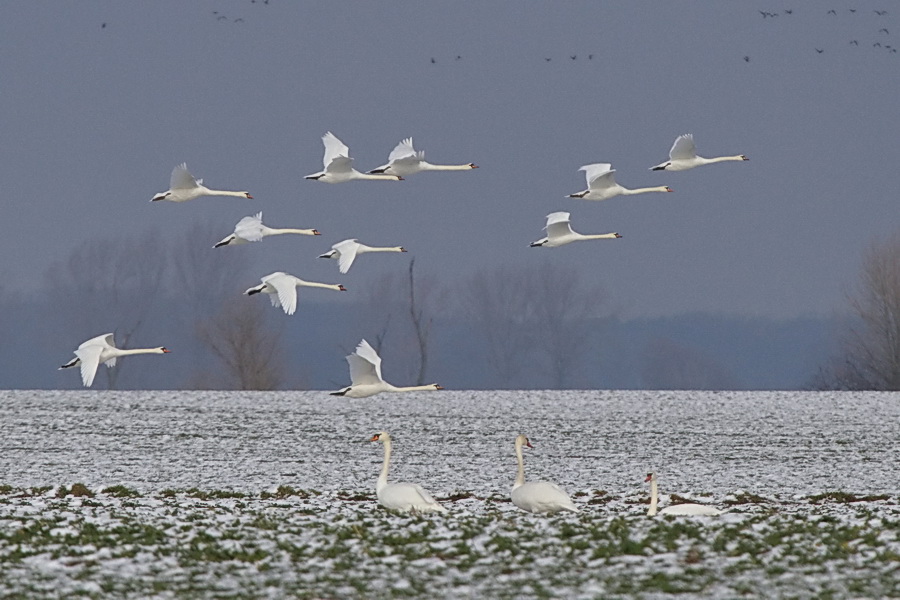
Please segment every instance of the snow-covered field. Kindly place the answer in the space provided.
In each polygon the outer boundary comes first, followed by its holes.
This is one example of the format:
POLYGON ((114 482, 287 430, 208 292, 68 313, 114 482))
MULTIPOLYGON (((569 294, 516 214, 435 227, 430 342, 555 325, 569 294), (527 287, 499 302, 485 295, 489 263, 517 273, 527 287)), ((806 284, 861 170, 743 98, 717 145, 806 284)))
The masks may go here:
POLYGON ((294 597, 305 598, 440 597, 507 598, 724 597, 871 598, 900 596, 900 495, 893 470, 900 452, 900 394, 713 392, 441 392, 347 400, 322 393, 78 392, 0 392, 0 597, 294 597), (374 502, 374 482, 381 465, 382 446, 367 440, 381 429, 395 437, 391 479, 420 482, 450 509, 446 516, 412 517, 388 514, 374 502), (571 493, 582 512, 543 518, 520 512, 507 501, 515 470, 512 439, 520 432, 528 434, 535 448, 526 452, 527 477, 556 481, 571 493), (658 472, 664 507, 672 493, 727 510, 721 518, 646 518, 646 472, 658 472))

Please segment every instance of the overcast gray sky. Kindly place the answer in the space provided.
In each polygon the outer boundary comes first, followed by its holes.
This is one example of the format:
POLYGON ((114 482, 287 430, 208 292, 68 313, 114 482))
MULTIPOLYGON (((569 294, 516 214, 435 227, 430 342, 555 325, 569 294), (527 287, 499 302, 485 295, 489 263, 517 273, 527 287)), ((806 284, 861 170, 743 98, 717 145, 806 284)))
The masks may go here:
MULTIPOLYGON (((323 237, 282 239, 215 252, 251 252, 261 275, 282 269, 308 279, 348 283, 330 261, 314 260, 334 242, 353 236, 370 245, 405 245, 416 258, 416 266, 452 284, 483 265, 572 263, 608 291, 610 307, 624 317, 667 315, 697 310, 782 317, 840 310, 865 247, 898 227, 900 54, 885 46, 900 46, 900 9, 894 3, 666 2, 317 2, 203 0, 191 2, 10 3, 0 17, 0 114, 3 118, 0 175, 7 210, 0 237, 0 274, 8 291, 30 291, 43 285, 46 268, 88 237, 138 236, 149 228, 166 234, 206 220, 222 224, 221 236, 196 241, 212 247, 241 217, 261 211, 271 227, 318 227, 323 237), (410 135, 433 163, 476 162, 481 168, 472 172, 419 174, 399 183, 365 182, 331 185, 302 180, 322 167, 321 135, 330 129, 348 145, 360 171, 377 167, 400 139, 410 135), (676 193, 621 197, 598 203, 564 197, 585 187, 581 164, 611 161, 625 187, 670 185, 676 193), (250 191, 255 199, 203 198, 185 204, 149 203, 154 194, 167 189, 171 168, 182 161, 211 187, 250 191), (702 156, 746 153, 751 161, 707 166, 678 174, 647 170, 664 159, 676 135, 692 131, 702 156), (577 232, 620 232, 624 239, 533 249, 548 212, 569 210, 577 232)), ((397 268, 399 263, 378 260, 364 266, 372 270, 397 268)), ((236 294, 255 283, 236 281, 236 294)))

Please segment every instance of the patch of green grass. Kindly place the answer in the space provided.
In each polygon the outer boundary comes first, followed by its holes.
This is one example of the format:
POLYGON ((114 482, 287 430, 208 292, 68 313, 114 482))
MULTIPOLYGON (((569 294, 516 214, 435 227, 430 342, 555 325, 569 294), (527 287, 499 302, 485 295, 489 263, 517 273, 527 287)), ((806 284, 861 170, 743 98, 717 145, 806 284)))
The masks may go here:
POLYGON ((135 490, 122 485, 114 485, 101 490, 101 493, 120 498, 136 498, 141 496, 141 494, 135 490))
POLYGON ((874 495, 860 495, 839 491, 835 491, 814 495, 808 497, 809 502, 814 504, 830 502, 839 503, 844 503, 867 502, 889 500, 890 496, 888 494, 874 495))

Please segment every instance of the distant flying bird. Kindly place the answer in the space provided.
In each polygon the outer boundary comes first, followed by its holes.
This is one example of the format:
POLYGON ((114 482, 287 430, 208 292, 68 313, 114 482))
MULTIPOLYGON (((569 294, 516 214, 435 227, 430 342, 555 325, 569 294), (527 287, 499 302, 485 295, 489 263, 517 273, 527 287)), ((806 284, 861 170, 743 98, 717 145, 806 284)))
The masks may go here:
MULTIPOLYGON (((668 506, 659 511, 659 515, 696 516, 714 516, 722 514, 719 510, 711 506, 698 504, 677 504, 668 506)), ((657 513, 658 497, 657 478, 655 473, 648 473, 644 482, 650 482, 651 494, 650 506, 646 516, 655 516, 657 513)))
POLYGON ((471 163, 452 165, 440 165, 428 163, 424 159, 424 151, 416 151, 413 145, 412 137, 403 140, 389 153, 389 163, 367 172, 371 174, 386 174, 404 177, 424 171, 454 171, 459 170, 466 171, 478 168, 475 164, 471 163))
POLYGON ((849 11, 851 14, 855 14, 857 12, 856 9, 849 9, 849 11))
POLYGON ((878 42, 875 42, 873 45, 873 47, 882 47, 882 44, 878 42))
POLYGON ((440 504, 420 485, 411 483, 395 483, 391 484, 387 483, 391 452, 391 436, 384 430, 372 436, 371 442, 381 441, 384 447, 384 459, 382 469, 376 483, 376 495, 380 504, 388 509, 403 513, 415 514, 430 513, 444 513, 448 511, 440 504))
POLYGON ((815 48, 816 52, 820 54, 824 52, 824 50, 822 49, 815 48))
POLYGON ((744 56, 743 59, 746 62, 750 62, 750 57, 748 56, 744 56))
POLYGON ((667 186, 663 186, 629 189, 618 184, 615 180, 615 171, 609 163, 597 163, 582 166, 578 169, 585 172, 588 189, 580 192, 568 195, 567 197, 601 201, 609 199, 619 195, 632 195, 651 192, 672 192, 673 190, 667 186))
POLYGON ((431 63, 434 64, 436 63, 435 57, 434 59, 433 56, 430 60, 431 63))
POLYGON ((557 485, 546 481, 525 481, 524 464, 522 452, 523 446, 534 448, 525 435, 521 434, 516 437, 514 444, 518 467, 516 477, 512 488, 510 497, 513 504, 519 508, 531 513, 554 513, 562 511, 578 512, 578 508, 574 504, 568 494, 557 485))
POLYGON ((339 291, 346 291, 343 285, 309 282, 283 272, 276 272, 261 278, 262 284, 247 289, 244 293, 249 296, 259 293, 269 294, 272 305, 276 307, 281 307, 287 315, 293 315, 296 309, 297 301, 297 287, 315 287, 339 291))
POLYGON ((745 161, 750 160, 744 155, 725 156, 710 158, 701 157, 696 154, 696 150, 692 134, 684 134, 677 138, 669 152, 670 159, 650 169, 655 170, 681 171, 708 164, 727 161, 745 161))
POLYGON ((100 363, 104 363, 109 368, 116 366, 117 358, 137 354, 162 354, 171 352, 164 347, 129 349, 120 349, 115 346, 114 333, 108 333, 88 340, 81 344, 75 352, 75 358, 58 368, 63 369, 79 366, 84 387, 91 387, 100 363))
POLYGON ((106 28, 107 25, 104 21, 101 25, 101 29, 106 28))
POLYGON ((217 21, 227 20, 228 18, 226 16, 222 15, 217 18, 217 21))
POLYGON ((589 60, 592 60, 593 56, 593 54, 589 54, 588 57, 589 60))
POLYGON ((327 131, 322 140, 325 148, 323 160, 324 170, 307 176, 304 179, 321 181, 328 183, 339 183, 357 180, 372 180, 395 181, 402 180, 402 177, 396 175, 376 174, 364 174, 352 168, 353 159, 349 157, 349 148, 332 133, 327 131))
POLYGON ((856 40, 851 40, 850 43, 852 45, 858 46, 858 41, 856 40))
POLYGON ((550 58, 546 58, 545 56, 545 61, 549 62, 553 59, 550 58))
POLYGON ((397 387, 385 381, 382 376, 381 369, 381 358, 364 338, 352 354, 346 356, 350 372, 351 384, 329 395, 357 398, 369 397, 384 392, 405 392, 442 390, 444 388, 436 383, 418 386, 397 387))
POLYGON ((202 196, 232 196, 250 199, 254 198, 247 191, 227 191, 210 189, 202 185, 203 180, 194 178, 186 167, 186 162, 174 168, 170 177, 170 189, 155 195, 150 201, 160 201, 183 202, 195 199, 202 196))
POLYGON ((237 18, 232 22, 236 23, 240 22, 244 22, 244 19, 242 18, 237 18))
POLYGON ((885 10, 874 10, 875 14, 879 16, 885 16, 887 13, 887 11, 885 10))
POLYGON ((827 14, 836 15, 836 10, 832 9, 828 11, 827 10, 827 14))
POLYGON ((530 244, 531 247, 558 247, 576 241, 600 239, 615 239, 623 237, 617 233, 613 233, 589 235, 585 235, 574 232, 571 228, 570 221, 570 213, 566 212, 556 212, 547 215, 547 223, 544 229, 547 231, 548 236, 530 244))
POLYGON ((785 9, 784 13, 788 15, 791 15, 793 12, 793 10, 791 9, 785 9))
POLYGON ((347 239, 332 246, 332 249, 328 252, 319 256, 318 258, 334 259, 338 261, 339 273, 346 274, 352 265, 357 255, 365 253, 378 252, 394 252, 403 253, 407 250, 401 246, 391 247, 373 247, 358 243, 357 239, 347 239))
POLYGON ((889 30, 885 28, 883 28, 879 30, 879 33, 889 34, 889 30))
POLYGON ((289 228, 281 229, 270 228, 262 224, 262 211, 255 215, 242 218, 236 225, 233 233, 214 245, 214 249, 228 245, 236 245, 260 241, 265 237, 276 235, 289 234, 312 235, 320 235, 319 231, 315 229, 293 229, 289 228))

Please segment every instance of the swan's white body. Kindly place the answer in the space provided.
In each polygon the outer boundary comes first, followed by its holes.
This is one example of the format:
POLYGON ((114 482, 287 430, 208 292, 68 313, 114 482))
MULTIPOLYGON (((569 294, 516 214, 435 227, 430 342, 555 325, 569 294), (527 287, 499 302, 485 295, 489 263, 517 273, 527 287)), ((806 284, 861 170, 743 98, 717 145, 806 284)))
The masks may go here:
POLYGON ((547 231, 548 236, 530 244, 531 247, 556 247, 577 241, 600 239, 615 239, 623 237, 619 233, 614 233, 586 235, 574 232, 571 227, 570 222, 570 213, 566 212, 557 212, 547 215, 547 223, 544 229, 547 231))
POLYGON ((353 159, 349 157, 349 148, 331 132, 327 132, 322 138, 325 149, 323 160, 324 170, 304 177, 307 179, 329 183, 339 183, 356 180, 382 180, 395 181, 403 179, 399 175, 378 174, 366 174, 353 169, 352 164, 353 159))
POLYGON ((514 505, 523 510, 533 513, 553 513, 563 511, 579 512, 574 504, 568 494, 555 484, 544 481, 537 481, 525 482, 524 463, 522 452, 522 446, 533 447, 525 435, 521 434, 515 438, 515 449, 518 466, 517 475, 511 491, 511 499, 514 505))
POLYGON ((75 351, 75 358, 58 368, 62 369, 79 366, 84 387, 91 387, 100 363, 104 363, 109 368, 116 366, 117 358, 137 354, 162 354, 170 352, 166 347, 127 349, 118 349, 115 345, 113 332, 84 341, 75 351))
POLYGON ((170 179, 170 189, 155 195, 150 201, 162 201, 183 202, 195 199, 201 196, 232 196, 253 199, 247 191, 234 191, 212 190, 202 185, 202 179, 195 179, 187 169, 185 162, 173 169, 170 179))
POLYGON ((330 394, 332 395, 359 398, 367 397, 384 392, 405 392, 442 390, 442 386, 435 384, 431 384, 419 386, 397 387, 384 381, 381 372, 381 359, 377 353, 364 338, 357 347, 355 352, 346 356, 350 371, 351 385, 330 394))
POLYGON ((729 161, 745 161, 750 160, 744 155, 725 156, 710 158, 699 157, 696 153, 696 148, 694 143, 692 134, 683 134, 676 139, 669 153, 669 160, 652 167, 651 170, 657 170, 680 171, 686 170, 703 165, 729 161))
POLYGON ((235 227, 234 233, 228 236, 216 244, 214 248, 230 245, 236 245, 260 241, 265 237, 276 235, 289 234, 312 235, 320 235, 319 231, 315 229, 300 229, 286 228, 278 229, 268 227, 262 224, 262 211, 255 215, 242 218, 235 227))
POLYGON ((475 164, 470 163, 455 165, 441 165, 428 163, 424 159, 424 151, 416 151, 413 145, 413 141, 411 137, 403 140, 396 146, 390 154, 388 163, 368 172, 372 174, 390 174, 404 177, 424 171, 465 171, 478 168, 475 164))
POLYGON ((381 441, 384 446, 384 459, 382 469, 376 483, 376 495, 381 505, 390 510, 406 513, 444 513, 448 510, 441 505, 420 485, 412 483, 397 483, 389 484, 387 480, 391 453, 391 436, 386 432, 382 431, 372 437, 370 441, 381 441))
POLYGON ((347 274, 357 255, 372 252, 407 252, 404 248, 399 246, 395 247, 373 247, 358 243, 357 239, 348 239, 333 245, 331 250, 325 254, 319 255, 319 258, 329 258, 338 260, 339 271, 343 274, 347 274))
POLYGON ((656 474, 649 472, 645 480, 650 482, 651 494, 651 500, 650 507, 647 513, 648 516, 655 516, 657 513, 663 515, 692 516, 704 515, 707 516, 713 516, 720 515, 721 511, 711 506, 691 503, 671 505, 657 511, 658 495, 658 488, 656 474))
POLYGON ((579 170, 585 171, 588 189, 568 196, 568 197, 599 201, 606 200, 619 195, 632 195, 653 192, 672 192, 673 190, 667 186, 663 186, 629 189, 618 184, 615 180, 615 171, 609 163, 596 163, 582 166, 579 170))
POLYGON ((273 306, 282 308, 287 315, 293 315, 296 309, 297 301, 297 286, 323 288, 338 291, 347 291, 342 284, 329 284, 306 281, 283 272, 276 272, 261 278, 262 284, 247 289, 244 293, 249 296, 258 293, 268 293, 273 306))

